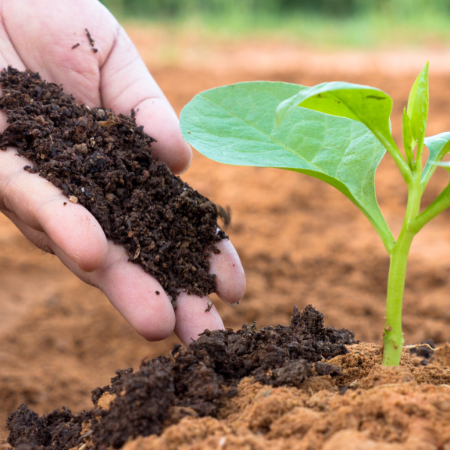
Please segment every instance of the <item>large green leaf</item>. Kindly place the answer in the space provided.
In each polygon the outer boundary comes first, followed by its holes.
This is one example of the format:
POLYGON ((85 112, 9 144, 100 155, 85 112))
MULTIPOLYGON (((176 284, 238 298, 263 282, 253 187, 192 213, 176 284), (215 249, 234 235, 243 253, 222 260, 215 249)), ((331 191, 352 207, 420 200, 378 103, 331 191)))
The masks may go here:
POLYGON ((428 75, 428 70, 429 64, 427 63, 424 68, 416 79, 411 90, 407 109, 407 113, 411 120, 412 135, 417 142, 422 142, 424 138, 426 129, 426 124, 428 116, 429 98, 428 75))
POLYGON ((361 122, 369 128, 378 138, 383 143, 388 142, 395 147, 390 130, 390 116, 392 109, 393 101, 385 92, 372 87, 341 82, 331 82, 321 84, 301 91, 295 95, 281 103, 277 109, 277 118, 279 123, 297 106, 336 116, 343 117, 361 122))
POLYGON ((422 192, 424 191, 429 180, 437 167, 435 163, 441 161, 444 156, 450 149, 450 132, 445 132, 440 134, 430 137, 424 139, 424 143, 429 150, 429 156, 421 175, 421 180, 422 192))
POLYGON ((373 134, 360 122, 332 116, 298 107, 288 115, 279 127, 276 122, 275 111, 279 103, 306 88, 288 83, 254 82, 231 85, 206 91, 197 95, 181 112, 181 126, 184 138, 201 153, 214 160, 227 164, 282 168, 307 174, 325 181, 340 190, 365 214, 380 235, 389 252, 394 240, 378 206, 375 194, 374 177, 375 171, 385 151, 373 134))

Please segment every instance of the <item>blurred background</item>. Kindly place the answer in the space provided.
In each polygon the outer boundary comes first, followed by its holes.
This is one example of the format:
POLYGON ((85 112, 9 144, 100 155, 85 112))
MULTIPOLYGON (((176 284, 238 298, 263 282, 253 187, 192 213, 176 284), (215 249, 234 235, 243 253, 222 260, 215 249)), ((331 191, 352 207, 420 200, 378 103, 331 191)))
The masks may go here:
POLYGON ((230 1, 226 0, 101 0, 120 20, 145 22, 151 24, 175 26, 178 31, 182 28, 235 37, 254 35, 275 35, 303 41, 309 44, 330 47, 345 45, 353 46, 412 45, 425 44, 431 41, 449 42, 448 26, 450 15, 450 0, 254 0, 230 1))
MULTIPOLYGON (((427 136, 450 130, 450 0, 239 0, 102 0, 124 26, 149 69, 178 113, 200 91, 225 84, 254 80, 284 81, 309 86, 326 81, 345 81, 380 87, 393 97, 392 129, 396 140, 401 147, 401 115, 414 79, 429 59, 430 63, 430 115, 427 136)), ((295 303, 300 309, 311 303, 323 313, 327 325, 352 329, 360 340, 378 343, 383 326, 384 304, 389 260, 378 237, 367 220, 340 192, 316 179, 288 171, 219 165, 194 151, 193 165, 182 178, 214 202, 232 207, 232 223, 227 232, 239 252, 247 275, 247 294, 237 307, 230 308, 212 296, 228 327, 236 328, 256 320, 259 326, 288 324, 295 303)), ((0 215, 0 441, 6 438, 5 419, 23 402, 41 414, 63 405, 75 411, 90 407, 90 391, 107 384, 117 369, 139 366, 141 359, 165 354, 177 341, 175 336, 158 343, 148 343, 136 334, 97 290, 80 282, 55 258, 34 249, 6 218, 0 215)), ((404 329, 407 345, 433 339, 439 343, 450 341, 450 238, 450 212, 445 212, 419 234, 412 247, 405 294, 404 329)), ((385 157, 376 174, 377 198, 395 236, 401 227, 407 193, 393 163, 385 157)), ((424 195, 424 205, 431 202, 448 182, 447 172, 438 169, 424 195)))

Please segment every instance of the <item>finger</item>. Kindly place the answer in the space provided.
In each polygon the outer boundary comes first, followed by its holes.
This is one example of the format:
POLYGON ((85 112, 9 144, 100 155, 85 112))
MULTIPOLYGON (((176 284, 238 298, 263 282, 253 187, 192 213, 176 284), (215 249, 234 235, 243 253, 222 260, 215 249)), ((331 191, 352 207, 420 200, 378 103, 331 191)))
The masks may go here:
POLYGON ((31 163, 24 158, 17 156, 17 152, 12 147, 5 151, 0 151, 0 208, 13 213, 25 224, 36 231, 43 232, 84 271, 92 271, 104 264, 108 251, 107 240, 101 227, 93 215, 82 206, 71 202, 64 196, 60 190, 43 178, 36 174, 31 174, 23 170, 24 166, 31 163))
POLYGON ((139 125, 143 125, 146 133, 155 138, 157 142, 152 144, 153 154, 163 161, 176 173, 180 173, 186 170, 190 164, 192 157, 191 147, 183 140, 176 114, 152 76, 151 76, 133 44, 121 26, 117 33, 115 43, 111 52, 101 69, 101 83, 100 88, 102 99, 102 103, 105 107, 113 109, 117 113, 130 114, 132 107, 136 112, 136 120, 139 125))
POLYGON ((213 254, 210 260, 210 272, 216 274, 216 291, 219 297, 226 303, 233 304, 241 300, 245 293, 246 285, 245 273, 241 262, 237 252, 230 241, 227 239, 216 244, 221 253, 213 254))
POLYGON ((183 343, 187 344, 194 340, 198 340, 198 335, 206 329, 213 330, 224 329, 224 324, 215 306, 211 304, 209 297, 200 297, 193 295, 189 295, 185 293, 181 293, 177 299, 177 307, 175 311, 176 320, 175 333, 183 343))
POLYGON ((90 273, 83 272, 63 253, 59 249, 55 249, 55 253, 66 266, 82 280, 102 290, 113 305, 119 312, 138 333, 149 341, 158 341, 166 338, 173 332, 175 325, 175 316, 172 304, 159 283, 151 276, 143 271, 141 266, 130 263, 123 247, 116 245, 108 241, 108 256, 103 266, 95 271, 90 273))

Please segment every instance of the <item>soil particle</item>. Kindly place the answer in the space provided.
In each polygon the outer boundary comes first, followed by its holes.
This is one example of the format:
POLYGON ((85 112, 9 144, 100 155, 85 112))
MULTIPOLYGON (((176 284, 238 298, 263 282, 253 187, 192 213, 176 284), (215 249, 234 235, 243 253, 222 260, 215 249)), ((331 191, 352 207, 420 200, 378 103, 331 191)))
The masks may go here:
POLYGON ((80 43, 78 43, 74 45, 70 48, 72 49, 75 49, 80 46, 80 43))
POLYGON ((180 290, 203 297, 215 291, 215 275, 209 273, 209 253, 217 250, 214 244, 227 236, 221 231, 217 231, 217 207, 173 174, 167 166, 151 157, 151 145, 154 139, 144 133, 142 126, 137 126, 135 120, 123 115, 116 116, 112 111, 100 108, 90 108, 75 103, 73 97, 64 93, 59 85, 42 81, 39 75, 30 71, 20 72, 10 67, 0 74, 0 83, 5 96, 0 99, 0 109, 6 109, 9 126, 0 137, 0 148, 11 145, 17 147, 19 155, 33 161, 35 167, 25 166, 30 173, 38 173, 63 191, 71 202, 79 203, 89 210, 100 223, 108 239, 125 247, 131 261, 140 265, 158 280, 174 302, 180 290))
POLYGON ((95 44, 95 42, 87 28, 86 27, 85 32, 88 38, 90 46, 93 48, 95 44))
POLYGON ((410 349, 410 353, 413 357, 414 355, 413 362, 415 365, 419 365, 419 364, 424 366, 428 365, 429 360, 432 358, 436 348, 436 346, 433 340, 429 339, 427 342, 423 342, 422 345, 416 346, 410 349))
POLYGON ((42 448, 50 447, 64 450, 72 448, 78 445, 83 422, 89 420, 91 414, 85 413, 73 415, 70 410, 56 410, 49 414, 40 417, 26 406, 22 404, 17 411, 11 414, 7 421, 7 426, 10 431, 8 442, 11 446, 24 450, 28 446, 42 448))
MULTIPOLYGON (((95 417, 92 426, 93 432, 92 439, 97 449, 120 448, 129 439, 161 433, 166 425, 188 417, 217 417, 219 413, 238 393, 237 387, 242 379, 249 377, 267 386, 261 395, 262 399, 271 398, 272 390, 279 386, 301 386, 303 381, 312 375, 311 364, 318 363, 322 373, 337 374, 340 369, 334 366, 327 367, 326 360, 348 353, 346 345, 354 343, 353 332, 324 327, 322 314, 309 305, 302 313, 296 307, 289 326, 264 327, 258 331, 255 324, 245 325, 235 333, 230 329, 211 332, 207 330, 195 341, 187 346, 177 345, 167 357, 160 357, 148 362, 143 362, 138 372, 133 373, 132 369, 117 371, 110 385, 93 391, 92 398, 95 408, 90 414, 95 417)), ((31 422, 28 417, 32 412, 20 409, 9 419, 9 427, 14 445, 18 431, 16 423, 22 424, 27 421, 33 425, 24 442, 42 446, 42 438, 33 434, 34 424, 45 419, 34 415, 31 422)), ((268 430, 269 424, 261 420, 256 409, 252 429, 268 430)), ((293 401, 288 408, 294 408, 299 402, 293 401)), ((43 431, 52 436, 52 429, 43 431)), ((301 397, 308 395, 298 391, 301 397)))
POLYGON ((226 208, 223 207, 219 205, 217 205, 218 210, 218 214, 221 218, 223 222, 224 229, 227 229, 231 223, 231 209, 227 204, 226 208))
POLYGON ((98 49, 94 48, 95 42, 87 28, 86 27, 85 32, 88 38, 90 46, 91 46, 93 52, 96 53, 98 52, 98 49))
POLYGON ((315 363, 315 368, 318 375, 326 375, 337 376, 342 375, 342 372, 340 368, 331 364, 320 362, 315 363))

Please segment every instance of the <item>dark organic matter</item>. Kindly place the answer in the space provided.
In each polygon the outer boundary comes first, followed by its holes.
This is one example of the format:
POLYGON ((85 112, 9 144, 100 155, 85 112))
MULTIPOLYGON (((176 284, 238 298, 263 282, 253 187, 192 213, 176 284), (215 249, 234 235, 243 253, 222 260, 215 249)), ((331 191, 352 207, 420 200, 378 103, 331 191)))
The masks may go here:
POLYGON ((433 355, 436 348, 436 346, 433 340, 431 339, 430 339, 426 342, 422 342, 422 345, 414 347, 410 349, 410 354, 416 356, 421 359, 420 363, 425 366, 428 365, 429 360, 431 359, 433 355))
POLYGON ((166 165, 151 156, 151 145, 154 139, 144 133, 142 126, 138 127, 134 119, 102 108, 90 108, 75 103, 73 97, 64 93, 59 85, 42 81, 38 74, 31 72, 20 72, 10 67, 0 74, 0 83, 5 96, 0 99, 0 108, 6 110, 9 125, 0 138, 0 147, 15 146, 20 154, 33 162, 34 167, 25 166, 29 172, 38 173, 63 191, 72 202, 78 202, 88 209, 100 223, 107 237, 115 243, 124 246, 131 260, 156 278, 175 302, 179 290, 202 296, 215 292, 215 275, 209 273, 209 252, 219 252, 214 244, 227 236, 221 231, 217 232, 217 206, 174 175, 166 165))
MULTIPOLYGON (((186 346, 176 345, 167 357, 160 357, 148 362, 143 362, 136 374, 130 369, 117 372, 117 376, 111 380, 111 385, 93 391, 92 398, 96 407, 103 394, 108 393, 115 396, 108 409, 96 409, 89 414, 94 417, 92 438, 97 449, 120 448, 127 439, 161 433, 166 421, 180 420, 184 415, 205 416, 216 416, 225 399, 235 395, 238 383, 245 377, 254 377, 255 381, 274 386, 298 386, 307 378, 312 375, 311 364, 315 363, 318 374, 339 375, 339 368, 325 362, 333 357, 348 353, 345 345, 354 343, 353 332, 324 327, 322 314, 309 305, 302 313, 295 307, 290 326, 265 327, 258 331, 255 324, 245 325, 236 332, 231 330, 205 331, 197 340, 186 346)), ((40 434, 33 434, 34 424, 44 420, 39 418, 27 409, 22 407, 10 417, 8 424, 10 434, 9 443, 14 446, 19 442, 17 424, 30 423, 30 428, 25 434, 27 443, 43 446, 40 434), (32 415, 32 422, 27 418, 32 415)), ((60 445, 54 449, 61 450, 71 447, 60 445)), ((53 431, 49 428, 42 431, 51 435, 53 431)))
POLYGON ((48 448, 62 449, 76 447, 79 443, 79 438, 82 427, 82 423, 90 419, 90 414, 84 413, 73 415, 70 410, 56 410, 49 414, 40 417, 26 406, 22 404, 17 411, 11 414, 7 421, 7 426, 11 431, 8 442, 12 445, 23 450, 27 448, 48 448))
POLYGON ((85 31, 89 41, 89 43, 91 47, 93 52, 96 53, 98 52, 98 49, 94 47, 95 43, 95 42, 87 28, 86 27, 85 31))

